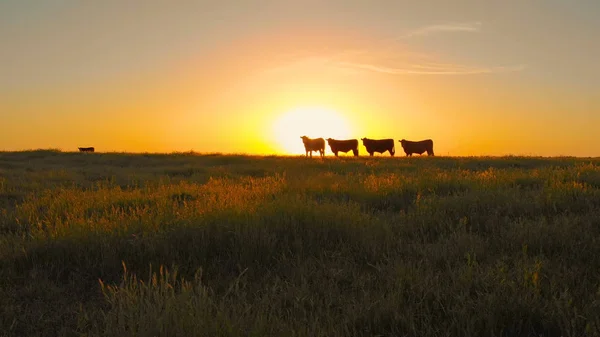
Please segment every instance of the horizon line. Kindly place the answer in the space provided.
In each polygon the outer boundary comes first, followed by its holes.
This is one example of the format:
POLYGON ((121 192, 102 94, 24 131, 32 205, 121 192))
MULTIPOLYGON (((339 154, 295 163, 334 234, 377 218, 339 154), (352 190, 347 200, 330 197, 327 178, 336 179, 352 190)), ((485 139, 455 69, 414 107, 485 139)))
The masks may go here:
MULTIPOLYGON (((10 150, 0 150, 0 154, 15 153, 40 152, 76 153, 84 155, 105 154, 138 155, 185 155, 208 156, 236 156, 259 157, 306 157, 304 153, 293 154, 285 153, 260 153, 238 152, 201 152, 192 150, 186 151, 156 152, 145 151, 143 152, 119 151, 96 151, 92 153, 84 153, 75 150, 71 151, 66 151, 56 148, 40 148, 36 149, 10 150)), ((409 157, 413 158, 429 157, 434 158, 498 158, 511 157, 534 158, 545 158, 549 159, 556 158, 575 158, 600 159, 600 155, 596 156, 588 156, 566 155, 562 154, 549 156, 532 154, 495 154, 465 155, 453 155, 448 154, 444 155, 439 155, 431 156, 423 155, 409 157)), ((383 158, 408 158, 408 156, 402 155, 391 156, 380 154, 372 157, 383 158)), ((357 158, 352 155, 341 155, 338 157, 334 156, 333 153, 326 153, 326 156, 336 158, 357 158)), ((367 155, 357 156, 359 157, 372 158, 367 155)))

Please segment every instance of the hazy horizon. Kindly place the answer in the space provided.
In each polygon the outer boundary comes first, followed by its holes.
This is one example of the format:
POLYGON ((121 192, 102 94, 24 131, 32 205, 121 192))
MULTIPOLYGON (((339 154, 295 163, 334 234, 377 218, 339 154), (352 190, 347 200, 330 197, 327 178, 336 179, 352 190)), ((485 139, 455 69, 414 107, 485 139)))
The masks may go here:
MULTIPOLYGON (((600 31, 600 1, 586 0, 567 2, 556 0, 485 2, 470 0, 450 2, 440 0, 418 3, 407 1, 237 1, 127 2, 110 1, 87 3, 72 0, 30 1, 7 0, 0 2, 0 114, 0 151, 52 148, 75 152, 79 146, 94 146, 100 152, 162 153, 185 152, 248 154, 304 154, 300 137, 434 139, 436 154, 456 156, 495 156, 512 155, 600 157, 600 140, 596 130, 600 124, 600 40, 593 34, 600 31)), ((396 156, 404 156, 398 143, 396 156)))
MULTIPOLYGON (((186 155, 209 156, 236 156, 259 157, 305 157, 305 153, 288 153, 280 152, 266 153, 244 152, 225 152, 186 150, 160 151, 124 151, 112 150, 104 151, 96 148, 94 154, 151 155, 186 155)), ((547 156, 532 154, 514 154, 510 153, 491 155, 484 154, 478 155, 467 155, 469 154, 458 155, 447 153, 435 154, 434 158, 508 158, 512 157, 529 158, 557 159, 561 158, 598 159, 600 156, 580 156, 565 154, 560 154, 547 156)), ((28 148, 30 149, 10 150, 0 150, 0 153, 22 153, 42 151, 57 151, 61 153, 81 153, 77 148, 73 149, 49 148, 28 148)), ((407 157, 401 148, 396 148, 396 154, 392 157, 386 152, 385 154, 375 153, 373 157, 398 158, 411 158, 428 157, 426 153, 421 155, 415 154, 411 157, 407 157)), ((339 153, 339 157, 343 158, 371 158, 364 148, 360 148, 360 155, 356 157, 353 156, 351 151, 347 153, 339 153)), ((325 154, 325 157, 336 158, 327 146, 325 154)), ((320 158, 317 152, 313 152, 313 156, 316 161, 320 158)), ((82 153, 82 155, 90 155, 88 154, 82 153)))

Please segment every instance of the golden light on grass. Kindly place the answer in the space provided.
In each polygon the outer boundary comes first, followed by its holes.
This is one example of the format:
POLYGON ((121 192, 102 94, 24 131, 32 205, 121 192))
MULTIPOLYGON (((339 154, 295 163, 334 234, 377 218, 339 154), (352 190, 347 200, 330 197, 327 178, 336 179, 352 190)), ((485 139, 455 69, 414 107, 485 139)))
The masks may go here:
POLYGON ((343 139, 354 138, 350 124, 344 116, 332 109, 318 106, 316 107, 301 107, 295 108, 284 113, 274 121, 273 126, 274 137, 278 145, 278 151, 290 154, 297 154, 304 153, 304 146, 300 137, 305 135, 311 138, 326 138, 343 139))

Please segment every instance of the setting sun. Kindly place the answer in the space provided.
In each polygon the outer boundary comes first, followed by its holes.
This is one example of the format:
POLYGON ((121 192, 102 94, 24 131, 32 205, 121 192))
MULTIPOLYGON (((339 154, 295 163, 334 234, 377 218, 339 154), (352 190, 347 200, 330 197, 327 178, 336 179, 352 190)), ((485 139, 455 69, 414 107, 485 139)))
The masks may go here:
POLYGON ((352 138, 352 129, 347 121, 342 115, 331 109, 320 107, 300 107, 286 112, 276 119, 273 125, 274 136, 279 146, 279 151, 291 154, 297 154, 304 153, 304 148, 300 137, 305 135, 311 138, 325 138, 343 139, 352 138))

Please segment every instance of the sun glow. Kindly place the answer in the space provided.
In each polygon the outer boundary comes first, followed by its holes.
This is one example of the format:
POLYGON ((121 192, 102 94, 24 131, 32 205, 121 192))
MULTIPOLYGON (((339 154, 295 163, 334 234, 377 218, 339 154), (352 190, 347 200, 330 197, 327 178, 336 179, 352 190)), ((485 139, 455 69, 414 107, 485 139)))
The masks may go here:
MULTIPOLYGON (((301 107, 289 111, 281 115, 273 124, 273 128, 278 147, 278 151, 291 154, 305 154, 304 147, 300 137, 307 136, 310 138, 325 138, 344 139, 353 138, 351 128, 347 120, 334 110, 320 107, 301 107)), ((326 153, 330 152, 326 144, 326 153)))

